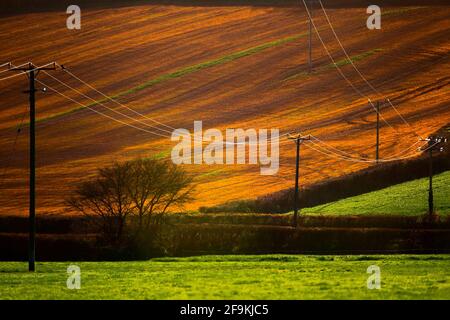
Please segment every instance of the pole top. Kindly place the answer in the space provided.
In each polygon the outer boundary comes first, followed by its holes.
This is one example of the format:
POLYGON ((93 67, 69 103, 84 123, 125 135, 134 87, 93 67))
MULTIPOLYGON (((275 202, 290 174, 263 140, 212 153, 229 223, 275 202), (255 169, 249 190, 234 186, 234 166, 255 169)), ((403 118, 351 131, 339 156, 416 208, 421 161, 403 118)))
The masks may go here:
POLYGON ((310 140, 311 138, 311 136, 310 135, 304 136, 302 136, 301 133, 289 133, 288 135, 288 139, 291 140, 300 140, 298 141, 310 140))
POLYGON ((436 150, 441 152, 444 151, 443 144, 446 144, 447 142, 447 138, 442 136, 430 136, 425 139, 420 140, 428 143, 427 144, 426 146, 421 148, 422 151, 428 150, 432 151, 436 150))
POLYGON ((35 65, 31 62, 29 62, 24 65, 20 67, 12 67, 12 65, 10 61, 8 70, 11 71, 18 71, 27 72, 31 71, 50 70, 56 70, 57 68, 57 63, 55 62, 49 63, 45 65, 40 67, 35 65))

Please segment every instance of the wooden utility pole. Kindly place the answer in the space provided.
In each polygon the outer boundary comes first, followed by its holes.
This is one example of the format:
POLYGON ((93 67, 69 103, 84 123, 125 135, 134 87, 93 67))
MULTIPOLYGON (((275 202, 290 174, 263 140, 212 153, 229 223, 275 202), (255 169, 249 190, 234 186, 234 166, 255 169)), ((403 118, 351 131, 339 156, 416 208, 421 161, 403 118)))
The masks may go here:
POLYGON ((376 125, 376 162, 378 165, 379 161, 379 133, 380 125, 379 127, 380 111, 380 105, 379 101, 377 101, 376 106, 376 113, 377 118, 376 125))
POLYGON ((294 211, 293 226, 296 227, 298 226, 298 216, 299 206, 298 202, 299 198, 299 175, 300 153, 300 146, 303 141, 310 140, 310 136, 305 137, 300 135, 301 134, 296 134, 294 135, 290 134, 287 139, 294 140, 296 144, 296 168, 295 183, 294 204, 294 211))
POLYGON ((429 148, 429 183, 428 202, 428 212, 430 217, 431 217, 434 211, 434 207, 433 190, 432 178, 433 176, 433 147, 429 148))
POLYGON ((310 14, 308 15, 309 17, 309 60, 308 58, 309 73, 313 72, 312 71, 312 36, 313 26, 312 22, 313 14, 313 0, 307 0, 309 5, 309 9, 308 9, 310 14))
POLYGON ((427 142, 426 146, 421 149, 424 151, 428 151, 429 159, 429 178, 428 201, 428 212, 430 220, 431 221, 434 210, 433 186, 433 151, 437 151, 440 152, 444 151, 443 143, 447 143, 447 138, 440 136, 430 136, 426 139, 422 140, 427 142))
POLYGON ((378 165, 380 159, 379 155, 380 135, 380 101, 377 101, 374 105, 370 99, 369 99, 368 103, 374 108, 375 108, 376 114, 376 147, 375 156, 376 162, 378 165))
POLYGON ((51 67, 37 67, 30 62, 27 66, 18 68, 14 67, 9 69, 11 71, 19 71, 27 74, 29 79, 29 90, 25 91, 29 96, 30 113, 29 122, 29 137, 30 141, 29 160, 30 171, 29 184, 29 245, 28 249, 29 263, 29 271, 35 271, 35 255, 36 233, 36 217, 35 213, 36 201, 35 183, 36 169, 35 156, 36 152, 35 129, 35 101, 36 103, 35 96, 36 91, 35 84, 35 79, 40 70, 56 70, 56 63, 51 67))

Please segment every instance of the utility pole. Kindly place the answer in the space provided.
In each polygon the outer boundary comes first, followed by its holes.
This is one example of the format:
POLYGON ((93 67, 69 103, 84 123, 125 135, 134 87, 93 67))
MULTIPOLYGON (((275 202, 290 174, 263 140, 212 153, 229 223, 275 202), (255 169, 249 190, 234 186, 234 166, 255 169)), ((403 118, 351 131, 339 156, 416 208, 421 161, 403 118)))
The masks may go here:
POLYGON ((36 232, 36 219, 35 212, 36 202, 35 183, 36 179, 35 177, 36 169, 35 156, 36 152, 35 133, 35 101, 36 103, 35 95, 36 91, 35 84, 35 80, 40 70, 56 70, 56 66, 55 62, 52 67, 37 67, 29 62, 27 66, 18 68, 11 68, 11 63, 9 70, 12 71, 18 71, 26 73, 29 79, 29 90, 24 92, 29 94, 30 113, 29 120, 29 138, 30 142, 29 159, 30 172, 29 183, 29 245, 28 249, 29 265, 29 271, 34 272, 35 270, 35 254, 36 232))
POLYGON ((312 23, 313 13, 313 0, 307 0, 309 5, 309 10, 310 14, 308 15, 309 17, 309 57, 308 61, 309 69, 309 73, 312 73, 312 31, 313 27, 312 23))
POLYGON ((379 162, 379 154, 380 134, 380 103, 378 100, 374 105, 370 99, 369 100, 369 104, 375 107, 376 113, 376 153, 375 157, 377 165, 379 162))
POLYGON ((376 162, 378 165, 379 161, 379 131, 380 125, 379 127, 380 109, 380 105, 379 101, 377 101, 376 106, 376 113, 377 118, 376 131, 376 162))
POLYGON ((433 158, 432 160, 433 154, 433 149, 431 146, 429 149, 429 183, 428 202, 428 211, 430 219, 434 211, 434 207, 433 188, 432 180, 433 174, 433 158))
POLYGON ((296 134, 294 135, 290 134, 287 139, 294 140, 296 144, 296 168, 295 183, 294 204, 294 213, 293 226, 297 228, 298 222, 298 216, 299 206, 298 202, 299 198, 299 173, 300 151, 300 146, 303 141, 310 140, 310 136, 304 137, 306 136, 301 136, 300 134, 296 134))
POLYGON ((429 157, 429 178, 428 201, 428 212, 430 220, 431 221, 434 210, 433 187, 433 181, 432 183, 433 175, 433 151, 437 151, 440 152, 444 151, 444 147, 442 145, 447 142, 447 138, 440 136, 430 136, 426 139, 422 140, 427 142, 426 146, 422 148, 422 151, 428 151, 429 157))

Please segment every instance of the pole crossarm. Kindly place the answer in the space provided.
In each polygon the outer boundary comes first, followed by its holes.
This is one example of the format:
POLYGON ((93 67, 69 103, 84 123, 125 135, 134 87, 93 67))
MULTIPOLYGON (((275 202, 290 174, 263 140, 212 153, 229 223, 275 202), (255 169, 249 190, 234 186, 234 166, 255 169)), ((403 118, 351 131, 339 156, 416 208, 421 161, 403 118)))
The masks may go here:
POLYGON ((291 140, 299 140, 301 144, 304 141, 311 140, 311 135, 303 136, 299 133, 291 133, 289 134, 288 135, 288 139, 291 140))
POLYGON ((421 139, 420 141, 427 142, 427 145, 426 145, 418 150, 422 151, 426 151, 429 150, 436 151, 440 151, 440 152, 444 151, 444 146, 447 142, 447 138, 442 136, 429 136, 429 137, 425 139, 421 139))
POLYGON ((7 69, 10 71, 14 71, 29 72, 30 70, 37 71, 43 70, 47 71, 52 70, 57 70, 58 68, 56 62, 50 63, 54 65, 52 66, 43 66, 41 67, 37 66, 30 62, 25 66, 17 67, 12 67, 12 63, 10 61, 8 64, 9 68, 7 69))

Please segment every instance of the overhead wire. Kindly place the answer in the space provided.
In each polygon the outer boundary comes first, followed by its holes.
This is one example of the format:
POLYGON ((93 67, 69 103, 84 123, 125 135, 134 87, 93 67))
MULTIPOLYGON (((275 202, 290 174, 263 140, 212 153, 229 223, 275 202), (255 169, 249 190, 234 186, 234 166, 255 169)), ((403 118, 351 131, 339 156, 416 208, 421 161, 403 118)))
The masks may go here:
POLYGON ((35 81, 43 85, 54 92, 71 101, 77 104, 82 107, 86 108, 102 116, 126 126, 148 133, 167 138, 167 136, 161 135, 158 133, 153 132, 140 127, 135 126, 131 124, 125 122, 119 119, 112 117, 107 114, 97 110, 96 109, 75 100, 56 89, 52 87, 40 80, 36 79, 35 80, 35 81))
MULTIPOLYGON (((59 91, 40 80, 36 79, 37 82, 42 84, 54 92, 75 103, 82 107, 86 108, 102 116, 104 116, 114 121, 118 122, 122 124, 145 132, 151 134, 164 138, 171 138, 171 136, 169 135, 162 134, 158 132, 152 131, 135 126, 125 122, 121 120, 99 111, 97 109, 85 104, 81 103, 59 91)), ((80 92, 80 91, 61 81, 55 77, 51 76, 53 78, 58 82, 80 94, 96 102, 100 105, 111 111, 113 111, 118 114, 126 117, 132 120, 144 124, 136 119, 113 109, 108 107, 94 99, 80 92)), ((243 145, 253 145, 252 143, 240 142, 234 142, 224 141, 223 144, 238 145, 242 144, 243 145)), ((200 141, 197 139, 195 139, 195 135, 193 141, 200 141)), ((201 142, 206 142, 208 141, 201 140, 201 142)))
MULTIPOLYGON (((323 144, 336 152, 348 157, 354 158, 356 157, 352 154, 337 148, 333 146, 314 136, 315 135, 309 135, 318 142, 323 144)), ((416 142, 407 148, 395 154, 385 158, 382 158, 382 160, 386 160, 398 157, 399 156, 405 154, 415 146, 419 143, 423 141, 417 140, 416 142)), ((366 158, 361 158, 364 159, 368 159, 366 158)))
MULTIPOLYGON (((348 161, 352 162, 371 163, 376 163, 377 161, 372 159, 358 158, 351 157, 340 154, 326 147, 321 146, 319 143, 315 143, 312 139, 305 144, 305 145, 310 148, 315 150, 329 157, 335 158, 335 159, 348 161), (317 149, 309 145, 312 144, 318 148, 320 149, 317 149)), ((409 159, 414 157, 418 155, 408 155, 406 156, 392 158, 380 159, 378 160, 380 162, 390 162, 409 159)), ((427 148, 421 151, 425 151, 430 148, 429 147, 427 148)))
MULTIPOLYGON (((38 66, 32 69, 28 70, 19 70, 21 71, 17 73, 10 76, 4 77, 5 78, 0 78, 0 81, 2 81, 14 78, 25 74, 26 75, 33 71, 37 71, 40 68, 46 67, 50 65, 51 65, 55 64, 53 63, 54 62, 39 66, 38 66)), ((3 70, 6 71, 11 71, 9 70, 3 70)), ((27 64, 23 64, 21 66, 25 65, 27 64)), ((13 66, 16 68, 14 65, 13 66)), ((17 67, 19 67, 18 65, 17 67)))
MULTIPOLYGON (((109 100, 121 106, 146 119, 170 129, 175 129, 175 128, 153 119, 121 103, 109 96, 100 91, 74 74, 70 71, 58 64, 64 71, 82 83, 86 85, 90 88, 103 96, 109 100)), ((311 22, 322 44, 331 60, 338 70, 341 75, 360 96, 366 97, 371 105, 376 109, 370 99, 366 96, 358 89, 352 83, 339 68, 319 34, 316 26, 312 19, 312 18, 304 0, 303 0, 308 14, 311 20, 311 22)), ((148 127, 150 126, 146 123, 145 123, 109 107, 105 106, 102 102, 96 100, 86 95, 80 91, 68 85, 55 77, 44 71, 47 75, 54 79, 65 86, 83 96, 106 108, 107 109, 127 118, 145 125, 148 127)), ((149 127, 168 133, 172 133, 170 131, 160 128, 154 126, 149 127)), ((351 155, 344 151, 334 148, 336 150, 340 153, 351 155)), ((394 129, 384 118, 380 115, 383 121, 389 126, 394 129)), ((278 136, 281 137, 288 135, 288 133, 278 136)), ((24 73, 30 72, 36 69, 31 69, 33 70, 25 71, 24 73)), ((163 135, 157 134, 162 137, 168 137, 163 135)), ((0 80, 4 80, 11 77, 5 78, 0 80)), ((234 142, 231 144, 240 144, 234 142)), ((88 107, 87 105, 83 105, 84 107, 88 107)), ((88 108, 92 110, 94 108, 88 108)), ((51 64, 47 64, 46 66, 51 64)), ((73 99, 70 100, 74 101, 73 99)))
POLYGON ((397 131, 381 114, 374 105, 370 98, 366 95, 364 94, 357 88, 355 86, 342 71, 338 64, 336 62, 318 31, 318 29, 313 19, 306 3, 305 0, 302 0, 309 18, 314 29, 320 41, 328 56, 332 62, 338 72, 341 76, 351 87, 355 92, 363 98, 367 99, 369 103, 382 120, 385 123, 394 130, 397 131))
MULTIPOLYGON (((46 86, 53 91, 75 103, 83 107, 93 111, 98 114, 106 117, 112 120, 136 129, 165 138, 171 138, 169 136, 135 126, 108 115, 104 113, 97 110, 89 105, 83 104, 65 95, 53 88, 49 86, 41 81, 36 79, 36 81, 46 86)), ((116 110, 105 105, 101 102, 83 93, 57 78, 53 76, 47 72, 42 71, 47 75, 59 83, 79 94, 91 100, 96 104, 100 105, 109 110, 121 116, 123 116, 133 121, 135 121, 148 127, 155 128, 155 127, 148 124, 125 114, 116 110)), ((251 143, 241 142, 233 142, 225 141, 224 144, 240 145, 238 144, 252 145, 251 143)), ((111 98, 112 101, 116 101, 120 105, 125 107, 129 110, 134 110, 121 103, 111 98)), ((289 143, 289 141, 285 141, 279 142, 279 146, 289 143)), ((170 132, 161 128, 156 128, 167 133, 171 133, 170 132)), ((287 134, 280 135, 279 138, 287 135, 290 133, 285 133, 287 134)), ((89 85, 91 89, 95 87, 89 85)), ((337 150, 342 153, 342 150, 336 149, 337 150)), ((95 89, 95 91, 100 92, 99 90, 95 89)), ((137 114, 142 115, 138 111, 137 114)), ((194 141, 199 141, 194 138, 194 141)), ((207 141, 202 140, 203 143, 207 141)), ((271 138, 271 141, 275 140, 271 138)), ((171 127, 169 126, 166 125, 166 127, 171 127)), ((78 76, 77 78, 81 80, 78 76)), ((145 118, 152 119, 147 117, 145 118)), ((105 96, 105 94, 101 94, 105 96)), ((81 82, 85 83, 84 81, 81 82)))
MULTIPOLYGON (((137 115, 138 115, 159 125, 163 126, 172 130, 176 130, 176 128, 156 120, 145 115, 131 108, 111 97, 102 92, 91 85, 74 74, 65 67, 61 69, 70 75, 77 80, 90 88, 103 96, 107 99, 128 110, 129 110, 137 115)), ((164 130, 162 129, 158 129, 169 133, 173 133, 170 131, 164 130)), ((278 136, 281 137, 286 136, 289 134, 288 133, 278 136)))
MULTIPOLYGON (((133 118, 128 115, 107 106, 101 102, 87 95, 76 89, 47 72, 44 71, 44 73, 56 81, 70 89, 85 97, 89 99, 95 103, 115 113, 130 119, 151 128, 167 133, 171 135, 174 131, 169 131, 165 129, 156 127, 156 126, 147 124, 141 120, 133 118)), ((142 117, 153 122, 164 126, 171 129, 176 130, 175 128, 153 119, 127 106, 108 96, 81 79, 70 72, 73 77, 95 91, 99 93, 109 100, 114 102, 120 106, 125 108, 142 117)), ((224 144, 230 144, 235 145, 246 144, 248 143, 242 142, 233 142, 225 141, 224 144)), ((279 138, 288 135, 288 133, 280 135, 279 134, 279 138)), ((274 141, 274 138, 270 138, 269 141, 274 141)), ((194 141, 199 141, 199 140, 194 137, 194 141)), ((170 138, 170 135, 165 137, 170 138)))
MULTIPOLYGON (((366 78, 362 73, 356 66, 343 45, 336 32, 333 26, 325 9, 321 0, 318 0, 322 10, 324 13, 327 21, 334 35, 346 57, 349 62, 361 78, 372 90, 373 91, 380 96, 382 95, 380 91, 375 88, 366 78)), ((423 139, 423 137, 414 130, 409 122, 406 121, 406 120, 388 98, 386 100, 395 111, 405 124, 409 126, 412 130, 419 138, 423 139)))
MULTIPOLYGON (((24 121, 26 113, 26 112, 28 108, 24 108, 26 109, 24 113, 22 115, 21 120, 16 130, 15 139, 14 137, 13 145, 11 149, 11 152, 9 152, 7 157, 8 157, 6 162, 9 163, 11 160, 16 151, 17 144, 19 136, 22 130, 22 128, 24 121)), ((6 176, 7 167, 6 164, 0 177, 0 185, 2 181, 3 182, 6 176)))

